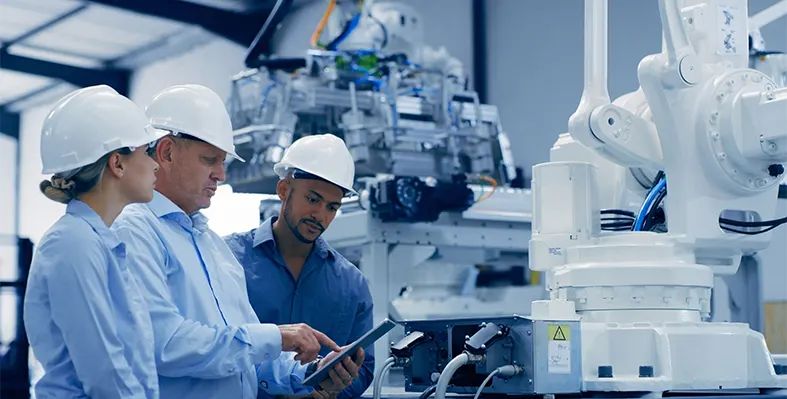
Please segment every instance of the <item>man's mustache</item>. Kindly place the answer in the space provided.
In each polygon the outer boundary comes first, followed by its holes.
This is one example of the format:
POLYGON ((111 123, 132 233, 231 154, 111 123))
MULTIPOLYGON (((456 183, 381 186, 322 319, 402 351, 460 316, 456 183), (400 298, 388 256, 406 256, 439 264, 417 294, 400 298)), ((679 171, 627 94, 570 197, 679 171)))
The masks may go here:
POLYGON ((312 225, 315 227, 317 227, 321 232, 325 230, 325 229, 318 221, 311 219, 303 219, 302 218, 301 223, 304 223, 312 225))

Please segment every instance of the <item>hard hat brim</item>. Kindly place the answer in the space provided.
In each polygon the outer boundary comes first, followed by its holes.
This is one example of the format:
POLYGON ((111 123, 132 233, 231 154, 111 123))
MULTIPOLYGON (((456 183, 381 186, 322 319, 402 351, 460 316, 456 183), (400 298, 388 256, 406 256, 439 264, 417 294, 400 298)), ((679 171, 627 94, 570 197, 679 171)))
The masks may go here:
POLYGON ((288 163, 284 163, 280 162, 274 165, 274 172, 281 178, 285 178, 290 170, 295 169, 302 170, 302 171, 313 175, 330 183, 335 185, 340 188, 345 192, 345 196, 355 195, 359 195, 358 192, 351 187, 348 187, 333 180, 323 177, 319 172, 308 169, 310 168, 297 167, 288 163))

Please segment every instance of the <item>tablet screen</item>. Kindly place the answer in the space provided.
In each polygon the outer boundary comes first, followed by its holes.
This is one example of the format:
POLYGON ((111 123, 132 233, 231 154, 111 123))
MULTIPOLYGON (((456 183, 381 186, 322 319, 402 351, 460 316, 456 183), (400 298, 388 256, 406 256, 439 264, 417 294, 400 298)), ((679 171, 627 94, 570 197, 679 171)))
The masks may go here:
POLYGON ((341 351, 340 354, 333 358, 328 362, 324 364, 310 376, 303 381, 303 385, 318 388, 320 383, 329 377, 329 371, 342 361, 348 356, 354 356, 359 348, 367 348, 384 336, 392 329, 396 326, 396 323, 386 318, 379 324, 360 338, 341 351))

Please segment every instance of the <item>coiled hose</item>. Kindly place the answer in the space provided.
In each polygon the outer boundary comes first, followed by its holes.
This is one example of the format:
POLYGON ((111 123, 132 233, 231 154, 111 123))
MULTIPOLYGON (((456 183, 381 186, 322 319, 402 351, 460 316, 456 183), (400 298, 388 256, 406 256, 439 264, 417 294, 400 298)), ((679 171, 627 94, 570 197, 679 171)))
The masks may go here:
POLYGON ((384 364, 380 369, 376 370, 373 382, 373 399, 380 399, 383 381, 387 373, 394 364, 396 359, 393 357, 389 357, 384 363, 384 364))

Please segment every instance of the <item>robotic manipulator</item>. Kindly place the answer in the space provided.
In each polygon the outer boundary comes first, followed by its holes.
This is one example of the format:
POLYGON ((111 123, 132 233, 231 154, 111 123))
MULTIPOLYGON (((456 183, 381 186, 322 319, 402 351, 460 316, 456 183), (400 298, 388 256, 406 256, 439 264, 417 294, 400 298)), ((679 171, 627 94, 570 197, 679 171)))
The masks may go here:
POLYGON ((422 43, 423 30, 421 16, 407 4, 367 1, 330 1, 323 17, 312 35, 311 47, 302 58, 273 58, 258 60, 254 66, 234 77, 228 105, 232 116, 237 152, 250 161, 230 163, 227 168, 227 181, 235 192, 274 193, 277 180, 272 168, 292 142, 305 135, 331 133, 343 139, 354 157, 358 184, 366 180, 372 212, 383 221, 433 222, 442 211, 463 211, 472 206, 474 195, 468 184, 476 183, 515 187, 518 180, 508 138, 502 127, 497 108, 480 102, 477 93, 469 89, 463 65, 443 48, 434 49, 422 43))
POLYGON ((533 212, 530 269, 544 272, 549 299, 532 303, 530 317, 484 318, 404 321, 406 336, 391 346, 391 355, 381 373, 397 365, 404 370, 406 389, 443 399, 447 393, 577 395, 615 392, 622 397, 675 395, 685 392, 719 395, 741 392, 787 395, 787 366, 770 353, 762 334, 745 324, 708 322, 714 275, 736 274, 742 256, 768 247, 771 229, 787 221, 775 215, 778 187, 784 176, 787 153, 787 89, 776 81, 780 74, 766 73, 750 67, 747 0, 658 0, 664 38, 662 53, 646 56, 638 66, 639 89, 611 102, 607 88, 607 0, 585 0, 585 88, 580 104, 552 151, 550 162, 533 166, 533 212))

